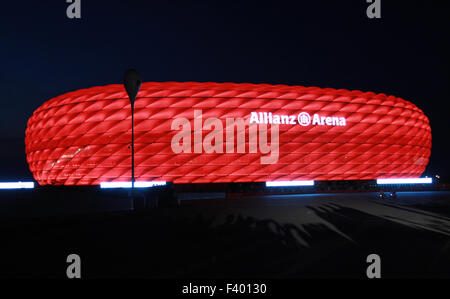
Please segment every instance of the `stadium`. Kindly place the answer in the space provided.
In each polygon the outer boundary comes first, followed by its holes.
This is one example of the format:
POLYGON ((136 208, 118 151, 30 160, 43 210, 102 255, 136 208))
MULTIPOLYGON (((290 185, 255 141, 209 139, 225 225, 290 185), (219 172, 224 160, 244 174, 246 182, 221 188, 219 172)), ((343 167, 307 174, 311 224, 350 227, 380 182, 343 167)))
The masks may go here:
MULTIPOLYGON (((431 131, 429 121, 422 111, 412 103, 397 97, 368 92, 312 87, 260 84, 173 82, 151 82, 142 84, 135 103, 135 121, 136 181, 159 181, 180 183, 224 183, 311 180, 323 181, 334 180, 370 180, 384 178, 418 178, 425 171, 431 152, 431 131)), ((73 91, 50 99, 37 109, 28 121, 25 140, 27 161, 35 180, 41 185, 98 185, 104 182, 119 182, 130 181, 131 106, 123 85, 116 84, 73 91)))

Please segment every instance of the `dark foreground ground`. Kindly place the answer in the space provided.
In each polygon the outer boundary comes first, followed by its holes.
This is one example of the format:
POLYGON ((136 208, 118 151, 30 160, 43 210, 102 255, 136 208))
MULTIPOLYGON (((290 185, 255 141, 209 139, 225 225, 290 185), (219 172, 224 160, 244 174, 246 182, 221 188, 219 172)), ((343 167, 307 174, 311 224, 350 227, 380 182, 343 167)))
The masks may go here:
POLYGON ((397 200, 380 200, 375 193, 246 196, 232 199, 183 200, 180 207, 162 207, 131 212, 123 211, 59 214, 36 217, 29 211, 20 210, 20 206, 9 208, 17 213, 14 218, 3 206, 0 222, 0 277, 37 277, 66 278, 66 258, 71 252, 81 256, 83 278, 205 278, 366 278, 366 256, 376 252, 381 258, 382 278, 450 278, 450 192, 400 192, 397 200))

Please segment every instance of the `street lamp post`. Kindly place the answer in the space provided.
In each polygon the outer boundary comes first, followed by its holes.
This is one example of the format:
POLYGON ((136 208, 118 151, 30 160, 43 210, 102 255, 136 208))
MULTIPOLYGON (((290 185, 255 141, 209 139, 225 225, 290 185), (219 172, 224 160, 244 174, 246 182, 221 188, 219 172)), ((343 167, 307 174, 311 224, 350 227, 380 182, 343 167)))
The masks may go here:
POLYGON ((132 182, 131 190, 131 194, 134 201, 135 172, 134 165, 134 107, 134 103, 142 82, 139 73, 135 69, 131 69, 126 71, 124 77, 124 86, 128 95, 130 101, 131 107, 131 116, 132 138, 131 142, 132 162, 131 169, 132 173, 131 184, 132 182))

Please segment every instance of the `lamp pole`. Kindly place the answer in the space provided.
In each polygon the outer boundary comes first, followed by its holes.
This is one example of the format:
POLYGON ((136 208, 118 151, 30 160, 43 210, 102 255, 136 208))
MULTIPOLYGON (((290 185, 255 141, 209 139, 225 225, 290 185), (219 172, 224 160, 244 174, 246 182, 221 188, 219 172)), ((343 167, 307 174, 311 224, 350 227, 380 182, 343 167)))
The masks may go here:
POLYGON ((134 200, 135 173, 134 164, 134 152, 135 154, 134 145, 134 104, 137 95, 141 86, 142 81, 138 72, 134 69, 130 69, 125 72, 124 77, 124 86, 128 95, 130 101, 131 107, 131 117, 132 123, 131 121, 132 132, 131 141, 132 163, 131 168, 132 174, 131 179, 132 185, 131 190, 131 194, 134 200))

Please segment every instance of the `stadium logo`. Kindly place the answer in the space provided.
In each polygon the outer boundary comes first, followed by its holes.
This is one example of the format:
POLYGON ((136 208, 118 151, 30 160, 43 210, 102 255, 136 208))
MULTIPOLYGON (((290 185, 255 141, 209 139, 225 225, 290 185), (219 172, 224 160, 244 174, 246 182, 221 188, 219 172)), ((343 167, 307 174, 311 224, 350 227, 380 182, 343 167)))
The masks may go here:
POLYGON ((306 112, 301 112, 298 116, 298 123, 303 126, 307 126, 310 125, 311 121, 311 119, 310 115, 306 112))
POLYGON ((326 116, 322 116, 318 114, 314 114, 312 118, 309 113, 305 112, 300 112, 297 116, 293 115, 283 115, 273 114, 270 112, 251 112, 250 120, 250 124, 260 124, 283 125, 294 125, 299 124, 306 127, 310 125, 317 126, 346 126, 346 121, 345 117, 326 116))

